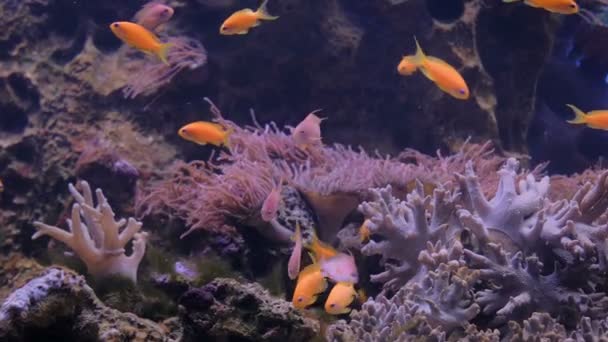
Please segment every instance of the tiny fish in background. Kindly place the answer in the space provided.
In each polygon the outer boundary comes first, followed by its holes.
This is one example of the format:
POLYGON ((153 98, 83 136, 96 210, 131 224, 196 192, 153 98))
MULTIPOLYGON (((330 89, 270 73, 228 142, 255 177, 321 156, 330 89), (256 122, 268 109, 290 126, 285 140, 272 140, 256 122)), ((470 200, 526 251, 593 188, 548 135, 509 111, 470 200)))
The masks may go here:
POLYGON ((269 222, 277 217, 278 210, 280 205, 281 199, 282 186, 283 180, 281 179, 277 185, 273 188, 263 203, 261 210, 261 217, 265 222, 269 222))
POLYGON ((215 123, 202 121, 198 121, 186 125, 180 128, 178 132, 179 136, 189 141, 202 145, 211 144, 219 147, 224 146, 229 147, 229 138, 231 133, 230 129, 226 130, 223 126, 215 123))
POLYGON ((339 282, 332 288, 324 306, 326 312, 333 315, 345 314, 351 311, 350 305, 351 305, 355 298, 359 298, 360 303, 365 300, 365 295, 361 289, 358 293, 354 288, 354 284, 346 282, 339 282))
POLYGON ((278 16, 273 16, 268 13, 267 8, 267 4, 268 0, 264 0, 260 7, 255 11, 248 8, 237 11, 227 18, 220 27, 219 33, 223 35, 232 35, 239 34, 237 35, 247 34, 251 28, 259 26, 262 20, 274 20, 278 19, 278 16))
POLYGON ((339 252, 329 245, 319 240, 315 233, 312 233, 312 242, 306 248, 312 252, 314 259, 318 261, 322 261, 336 256, 339 252))
POLYGON ((584 124, 591 128, 597 129, 608 130, 608 110, 596 110, 586 113, 581 110, 573 105, 567 104, 568 107, 574 111, 575 117, 571 120, 566 121, 572 124, 584 124))
POLYGON ((411 75, 415 72, 416 72, 418 68, 417 67, 415 63, 414 65, 414 56, 412 55, 407 55, 409 56, 404 56, 401 61, 398 65, 397 70, 400 75, 407 76, 411 75))
POLYGON ((419 69, 420 69, 427 78, 432 81, 443 91, 458 99, 465 100, 469 98, 469 89, 465 81, 456 69, 444 61, 438 58, 430 56, 426 56, 422 50, 417 40, 414 37, 417 49, 415 54, 412 59, 413 64, 419 69))
MULTIPOLYGON (((550 12, 562 14, 575 14, 579 12, 579 7, 577 3, 573 0, 524 0, 524 4, 536 8, 541 8, 546 10, 550 12)), ((520 1, 521 0, 503 0, 503 2, 508 3, 520 1)))
POLYGON ((127 44, 138 49, 144 53, 156 55, 162 62, 168 65, 167 56, 171 44, 165 44, 160 41, 156 35, 144 27, 138 24, 129 22, 115 22, 110 25, 110 28, 117 37, 127 44))
POLYGON ((293 294, 292 303, 296 309, 301 309, 305 308, 316 302, 318 295, 327 289, 327 282, 321 273, 319 264, 315 263, 309 265, 302 270, 298 276, 296 287, 293 294))
POLYGON ((291 255, 288 262, 288 274, 289 278, 293 280, 296 279, 300 270, 301 263, 302 243, 301 230, 298 222, 296 225, 296 230, 293 238, 295 244, 291 255))
POLYGON ((292 131, 292 136, 296 145, 304 147, 321 143, 321 136, 320 123, 327 118, 320 118, 314 114, 320 111, 319 109, 312 112, 305 117, 292 131))
POLYGON ((0 192, 1 194, 4 190, 4 185, 2 179, 0 179, 0 192))
POLYGON ((358 272, 354 258, 352 255, 344 253, 340 253, 330 258, 319 261, 322 274, 326 277, 335 282, 339 282, 358 283, 358 272))
POLYGON ((360 239, 361 242, 365 242, 369 240, 371 235, 371 234, 370 230, 368 226, 370 222, 369 219, 366 219, 362 224, 359 229, 359 233, 360 239))
POLYGON ((169 21, 174 13, 174 9, 160 2, 156 1, 152 1, 144 5, 134 16, 133 21, 147 29, 153 31, 157 29, 157 27, 169 21))

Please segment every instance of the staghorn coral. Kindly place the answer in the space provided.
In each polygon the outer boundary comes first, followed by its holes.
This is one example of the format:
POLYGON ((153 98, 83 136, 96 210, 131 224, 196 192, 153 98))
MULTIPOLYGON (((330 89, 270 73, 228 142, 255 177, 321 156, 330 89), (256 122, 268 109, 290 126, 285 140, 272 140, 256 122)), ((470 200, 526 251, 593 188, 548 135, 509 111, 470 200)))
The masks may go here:
POLYGON ((74 251, 86 265, 89 273, 96 277, 106 277, 112 275, 119 275, 136 282, 138 267, 145 253, 147 233, 140 231, 142 224, 134 219, 115 221, 113 212, 101 190, 96 190, 97 205, 94 204, 91 189, 86 181, 79 182, 82 194, 70 183, 69 190, 77 203, 72 206, 71 219, 67 220, 70 232, 57 227, 48 225, 41 222, 33 222, 38 231, 32 236, 32 240, 46 235, 64 243, 74 251), (133 250, 130 256, 125 255, 125 246, 133 238, 133 250))
POLYGON ((454 202, 456 198, 448 191, 441 189, 435 189, 432 199, 430 196, 423 197, 423 186, 419 183, 416 191, 408 195, 406 201, 401 201, 392 196, 392 189, 390 185, 382 189, 371 189, 372 200, 363 202, 358 208, 369 222, 368 226, 372 234, 380 236, 385 239, 378 242, 371 240, 360 249, 364 255, 371 255, 380 254, 386 270, 380 274, 371 275, 371 281, 384 283, 385 289, 397 289, 402 286, 415 274, 419 267, 418 258, 419 254, 429 242, 434 244, 441 240, 445 241, 451 239, 447 233, 448 223, 455 209, 454 202), (427 211, 432 218, 427 223, 427 211), (428 210, 430 206, 432 210, 428 210))

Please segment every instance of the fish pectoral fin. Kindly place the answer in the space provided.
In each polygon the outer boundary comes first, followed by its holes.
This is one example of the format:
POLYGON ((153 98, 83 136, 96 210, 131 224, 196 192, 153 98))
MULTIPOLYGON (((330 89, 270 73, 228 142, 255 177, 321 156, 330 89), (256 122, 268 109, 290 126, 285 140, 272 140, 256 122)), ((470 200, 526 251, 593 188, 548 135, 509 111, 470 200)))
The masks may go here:
POLYGON ((253 27, 257 27, 261 25, 261 23, 258 19, 252 26, 253 27))
POLYGON ((236 32, 236 34, 240 35, 244 35, 248 33, 248 30, 244 30, 242 31, 236 32))
POLYGON ((419 67, 419 68, 425 76, 426 77, 430 80, 434 82, 435 82, 435 79, 428 70, 424 67, 419 67))

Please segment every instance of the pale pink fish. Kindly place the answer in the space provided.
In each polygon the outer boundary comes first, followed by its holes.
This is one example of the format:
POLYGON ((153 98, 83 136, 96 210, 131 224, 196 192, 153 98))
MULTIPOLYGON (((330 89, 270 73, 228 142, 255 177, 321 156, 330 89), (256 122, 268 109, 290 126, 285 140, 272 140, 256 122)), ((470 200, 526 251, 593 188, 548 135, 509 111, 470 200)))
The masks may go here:
POLYGON ((320 261, 320 265, 323 276, 328 278, 335 282, 344 282, 356 284, 358 281, 358 272, 354 258, 351 254, 339 253, 336 256, 320 261))
POLYGON ((302 242, 301 233, 299 224, 297 224, 295 233, 293 238, 295 244, 291 255, 288 262, 288 274, 289 278, 293 280, 297 278, 300 271, 301 264, 302 242))
POLYGON ((281 200, 282 184, 282 179, 278 185, 273 188, 263 203, 261 210, 261 216, 264 221, 269 222, 276 218, 281 200))
POLYGON ((321 142, 321 136, 320 123, 327 118, 321 118, 315 115, 320 109, 314 111, 307 115, 305 119, 300 122, 292 131, 292 136, 296 144, 300 146, 308 146, 318 144, 321 142))
POLYGON ((160 2, 156 1, 152 1, 144 5, 134 16, 133 21, 151 31, 153 31, 159 26, 164 23, 168 22, 174 13, 174 9, 160 2))

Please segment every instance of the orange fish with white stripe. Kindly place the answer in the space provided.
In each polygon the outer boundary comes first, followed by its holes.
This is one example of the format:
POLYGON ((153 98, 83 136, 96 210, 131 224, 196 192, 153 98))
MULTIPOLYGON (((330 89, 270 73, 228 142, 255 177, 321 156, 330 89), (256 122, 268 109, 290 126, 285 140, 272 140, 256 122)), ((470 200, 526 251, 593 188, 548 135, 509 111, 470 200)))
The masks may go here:
POLYGON ((169 49, 171 44, 162 43, 155 34, 144 27, 138 24, 130 22, 115 22, 110 25, 110 28, 117 37, 127 44, 138 49, 144 53, 156 55, 164 64, 169 64, 167 58, 169 49))
POLYGON ((409 55, 403 58, 401 64, 407 58, 408 67, 403 69, 411 73, 414 71, 419 69, 428 79, 432 81, 443 91, 458 99, 467 100, 470 95, 469 89, 464 79, 457 70, 446 62, 438 58, 425 55, 417 40, 415 39, 417 49, 416 54, 409 58, 409 55))

